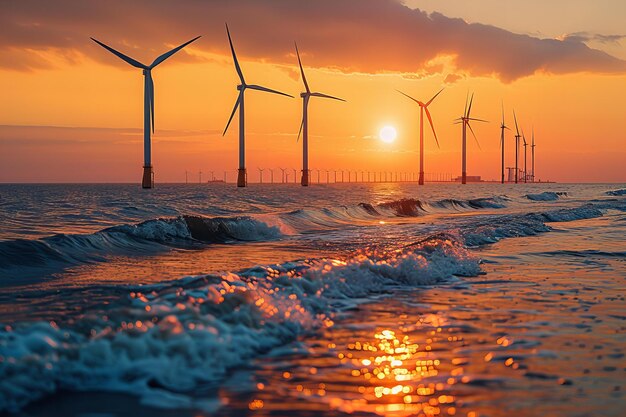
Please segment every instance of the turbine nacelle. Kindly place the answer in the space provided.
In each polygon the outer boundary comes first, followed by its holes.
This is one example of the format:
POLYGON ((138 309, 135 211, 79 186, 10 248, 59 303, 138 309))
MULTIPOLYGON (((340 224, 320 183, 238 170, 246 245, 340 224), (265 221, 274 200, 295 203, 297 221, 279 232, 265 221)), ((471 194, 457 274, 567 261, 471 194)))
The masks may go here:
POLYGON ((230 125, 232 120, 240 105, 242 106, 244 92, 248 89, 257 90, 289 97, 294 98, 291 95, 267 88, 259 85, 247 84, 245 81, 244 76, 236 55, 228 25, 226 25, 227 34, 235 68, 241 83, 236 88, 239 92, 238 96, 228 121, 223 133, 223 137, 225 135, 230 125))
POLYGON ((306 115, 306 109, 308 106, 308 101, 311 97, 315 97, 331 99, 344 102, 347 100, 340 98, 317 92, 311 92, 305 74, 299 53, 298 47, 296 42, 294 42, 297 57, 302 79, 306 91, 300 93, 300 97, 303 99, 305 108, 302 119, 297 138, 297 141, 299 141, 305 123, 306 115))

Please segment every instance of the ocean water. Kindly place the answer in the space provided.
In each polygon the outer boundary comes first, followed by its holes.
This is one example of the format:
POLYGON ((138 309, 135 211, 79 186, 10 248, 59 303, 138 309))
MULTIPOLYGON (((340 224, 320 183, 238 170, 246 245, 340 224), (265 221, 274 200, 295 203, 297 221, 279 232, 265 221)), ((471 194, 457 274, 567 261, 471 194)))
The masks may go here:
POLYGON ((379 183, 315 185, 305 189, 295 185, 253 185, 243 190, 227 184, 161 185, 150 191, 131 185, 0 185, 0 411, 25 415, 195 416, 200 415, 394 415, 533 416, 622 415, 625 404, 626 185, 614 184, 437 184, 379 183))

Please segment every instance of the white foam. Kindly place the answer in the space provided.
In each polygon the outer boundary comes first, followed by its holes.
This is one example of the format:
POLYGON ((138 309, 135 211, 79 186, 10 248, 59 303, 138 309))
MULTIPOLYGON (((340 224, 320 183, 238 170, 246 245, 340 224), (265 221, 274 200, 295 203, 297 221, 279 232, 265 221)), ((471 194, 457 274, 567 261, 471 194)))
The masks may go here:
POLYGON ((61 389, 121 391, 135 393, 151 405, 163 407, 193 407, 211 410, 216 406, 214 402, 203 403, 191 394, 207 383, 222 380, 230 368, 239 366, 262 352, 287 343, 304 332, 331 325, 336 308, 356 305, 367 296, 399 285, 414 287, 435 283, 454 274, 469 275, 479 273, 478 261, 450 237, 436 237, 404 251, 388 253, 367 252, 346 260, 322 260, 269 267, 258 267, 240 274, 229 274, 221 277, 191 278, 178 282, 147 287, 145 293, 132 293, 129 300, 121 300, 99 315, 93 313, 77 325, 58 325, 46 323, 25 324, 0 331, 0 410, 16 411, 31 401, 61 389))

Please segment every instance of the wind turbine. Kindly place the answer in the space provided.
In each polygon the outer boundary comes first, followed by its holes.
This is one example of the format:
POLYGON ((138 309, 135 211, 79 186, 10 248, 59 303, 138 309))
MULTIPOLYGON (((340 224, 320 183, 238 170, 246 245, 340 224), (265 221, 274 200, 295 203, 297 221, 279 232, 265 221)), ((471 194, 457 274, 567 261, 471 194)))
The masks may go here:
POLYGON ((402 92, 403 91, 396 90, 401 94, 412 100, 418 104, 420 108, 420 162, 419 185, 424 185, 424 122, 423 117, 425 112, 427 116, 435 138, 438 148, 439 148, 438 138, 437 137, 432 120, 428 107, 433 101, 444 89, 442 89, 434 95, 428 102, 424 103, 402 92))
POLYGON ((524 150, 524 181, 526 184, 528 175, 527 170, 527 143, 525 137, 525 135, 522 128, 522 135, 524 150))
POLYGON ((466 97, 466 103, 464 115, 460 118, 456 119, 455 124, 462 124, 462 184, 466 184, 467 179, 466 162, 466 135, 468 126, 480 150, 480 145, 474 132, 470 125, 470 121, 487 122, 486 120, 479 119, 470 117, 474 94, 472 92, 472 96, 469 100, 469 108, 468 105, 468 97, 466 97))
POLYGON ((504 175, 505 167, 505 129, 511 130, 505 125, 504 115, 504 111, 503 102, 502 104, 502 111, 501 134, 501 139, 500 143, 501 149, 501 183, 504 184, 505 180, 505 173, 504 175))
POLYGON ((242 71, 236 56, 229 30, 227 23, 226 28, 230 47, 233 58, 236 71, 240 79, 241 84, 236 87, 239 93, 232 112, 223 133, 225 135, 237 109, 239 108, 239 163, 237 185, 239 187, 246 187, 245 149, 244 96, 245 90, 250 89, 281 95, 293 98, 291 95, 274 90, 258 85, 246 84, 242 71))
POLYGON ((199 36, 159 56, 149 65, 145 65, 134 59, 93 38, 92 40, 107 50, 132 66, 143 70, 144 80, 144 159, 142 183, 142 188, 147 189, 154 187, 153 175, 153 169, 151 161, 151 131, 154 132, 154 85, 151 72, 154 68, 171 56, 189 44, 201 37, 199 36))
POLYGON ((519 131, 518 124, 516 118, 515 110, 513 110, 515 123, 516 130, 516 134, 515 136, 516 140, 515 157, 515 181, 516 185, 518 182, 518 178, 519 168, 518 170, 519 148, 520 140, 521 136, 519 131))
POLYGON ((535 146, 534 132, 534 128, 533 126, 532 132, 532 136, 531 153, 531 157, 532 163, 531 161, 532 169, 532 181, 534 184, 535 180, 535 151, 534 149, 536 145, 535 146))
POLYGON ((297 44, 294 42, 303 83, 306 91, 300 94, 303 100, 303 114, 297 140, 299 140, 300 134, 302 134, 303 140, 303 165, 301 183, 302 186, 309 186, 308 152, 308 105, 310 97, 317 97, 331 99, 345 102, 345 100, 343 99, 317 92, 311 92, 305 76, 298 49, 297 44))
POLYGON ((263 182, 263 171, 266 169, 258 167, 257 169, 258 169, 260 177, 260 184, 264 183, 263 182))

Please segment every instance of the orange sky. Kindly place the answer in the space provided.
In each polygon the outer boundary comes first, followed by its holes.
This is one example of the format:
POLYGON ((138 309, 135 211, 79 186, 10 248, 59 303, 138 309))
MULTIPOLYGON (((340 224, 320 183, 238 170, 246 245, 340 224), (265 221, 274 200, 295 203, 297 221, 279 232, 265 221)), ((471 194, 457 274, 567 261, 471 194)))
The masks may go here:
MULTIPOLYGON (((256 168, 301 167, 301 142, 295 143, 301 116, 300 82, 292 40, 298 41, 311 89, 347 99, 348 103, 312 99, 309 108, 310 166, 315 169, 418 171, 418 107, 394 91, 398 88, 424 101, 445 85, 446 89, 430 107, 441 145, 437 150, 431 132, 426 129, 426 172, 460 174, 460 126, 451 122, 462 114, 467 91, 476 92, 472 115, 490 120, 490 124, 474 124, 483 151, 471 140, 468 146, 468 174, 495 180, 499 175, 499 135, 500 103, 503 99, 508 123, 513 128, 512 111, 514 106, 528 139, 534 125, 537 143, 537 178, 559 181, 626 182, 626 130, 623 100, 626 95, 625 64, 620 42, 610 24, 603 26, 596 16, 587 27, 571 28, 570 40, 561 26, 541 20, 541 36, 530 25, 525 33, 514 27, 500 29, 413 9, 419 7, 432 13, 432 2, 406 2, 412 9, 392 0, 354 0, 307 2, 277 0, 258 2, 246 0, 231 2, 186 3, 176 11, 169 2, 152 2, 156 6, 140 20, 140 1, 101 10, 103 2, 85 2, 78 11, 72 2, 57 2, 54 11, 41 1, 5 2, 0 7, 0 46, 5 57, 0 64, 0 182, 139 182, 142 159, 143 76, 136 70, 88 40, 91 35, 146 63, 164 51, 199 34, 204 37, 154 70, 156 106, 153 158, 157 182, 184 181, 186 169, 194 179, 199 171, 228 171, 232 181, 237 164, 237 123, 233 124, 225 138, 221 134, 235 100, 237 79, 230 56, 223 21, 228 20, 247 81, 290 93, 296 100, 251 91, 246 94, 247 165, 252 182, 259 178, 256 168), (396 126, 399 138, 391 145, 380 141, 377 134, 383 125, 396 126), (589 32, 606 27, 607 33, 589 32)), ((466 15, 446 1, 441 3, 445 14, 487 24, 496 24, 487 9, 483 15, 466 15)), ((617 1, 604 12, 609 23, 625 9, 617 1)), ((508 135, 507 165, 513 165, 513 137, 508 135)))

